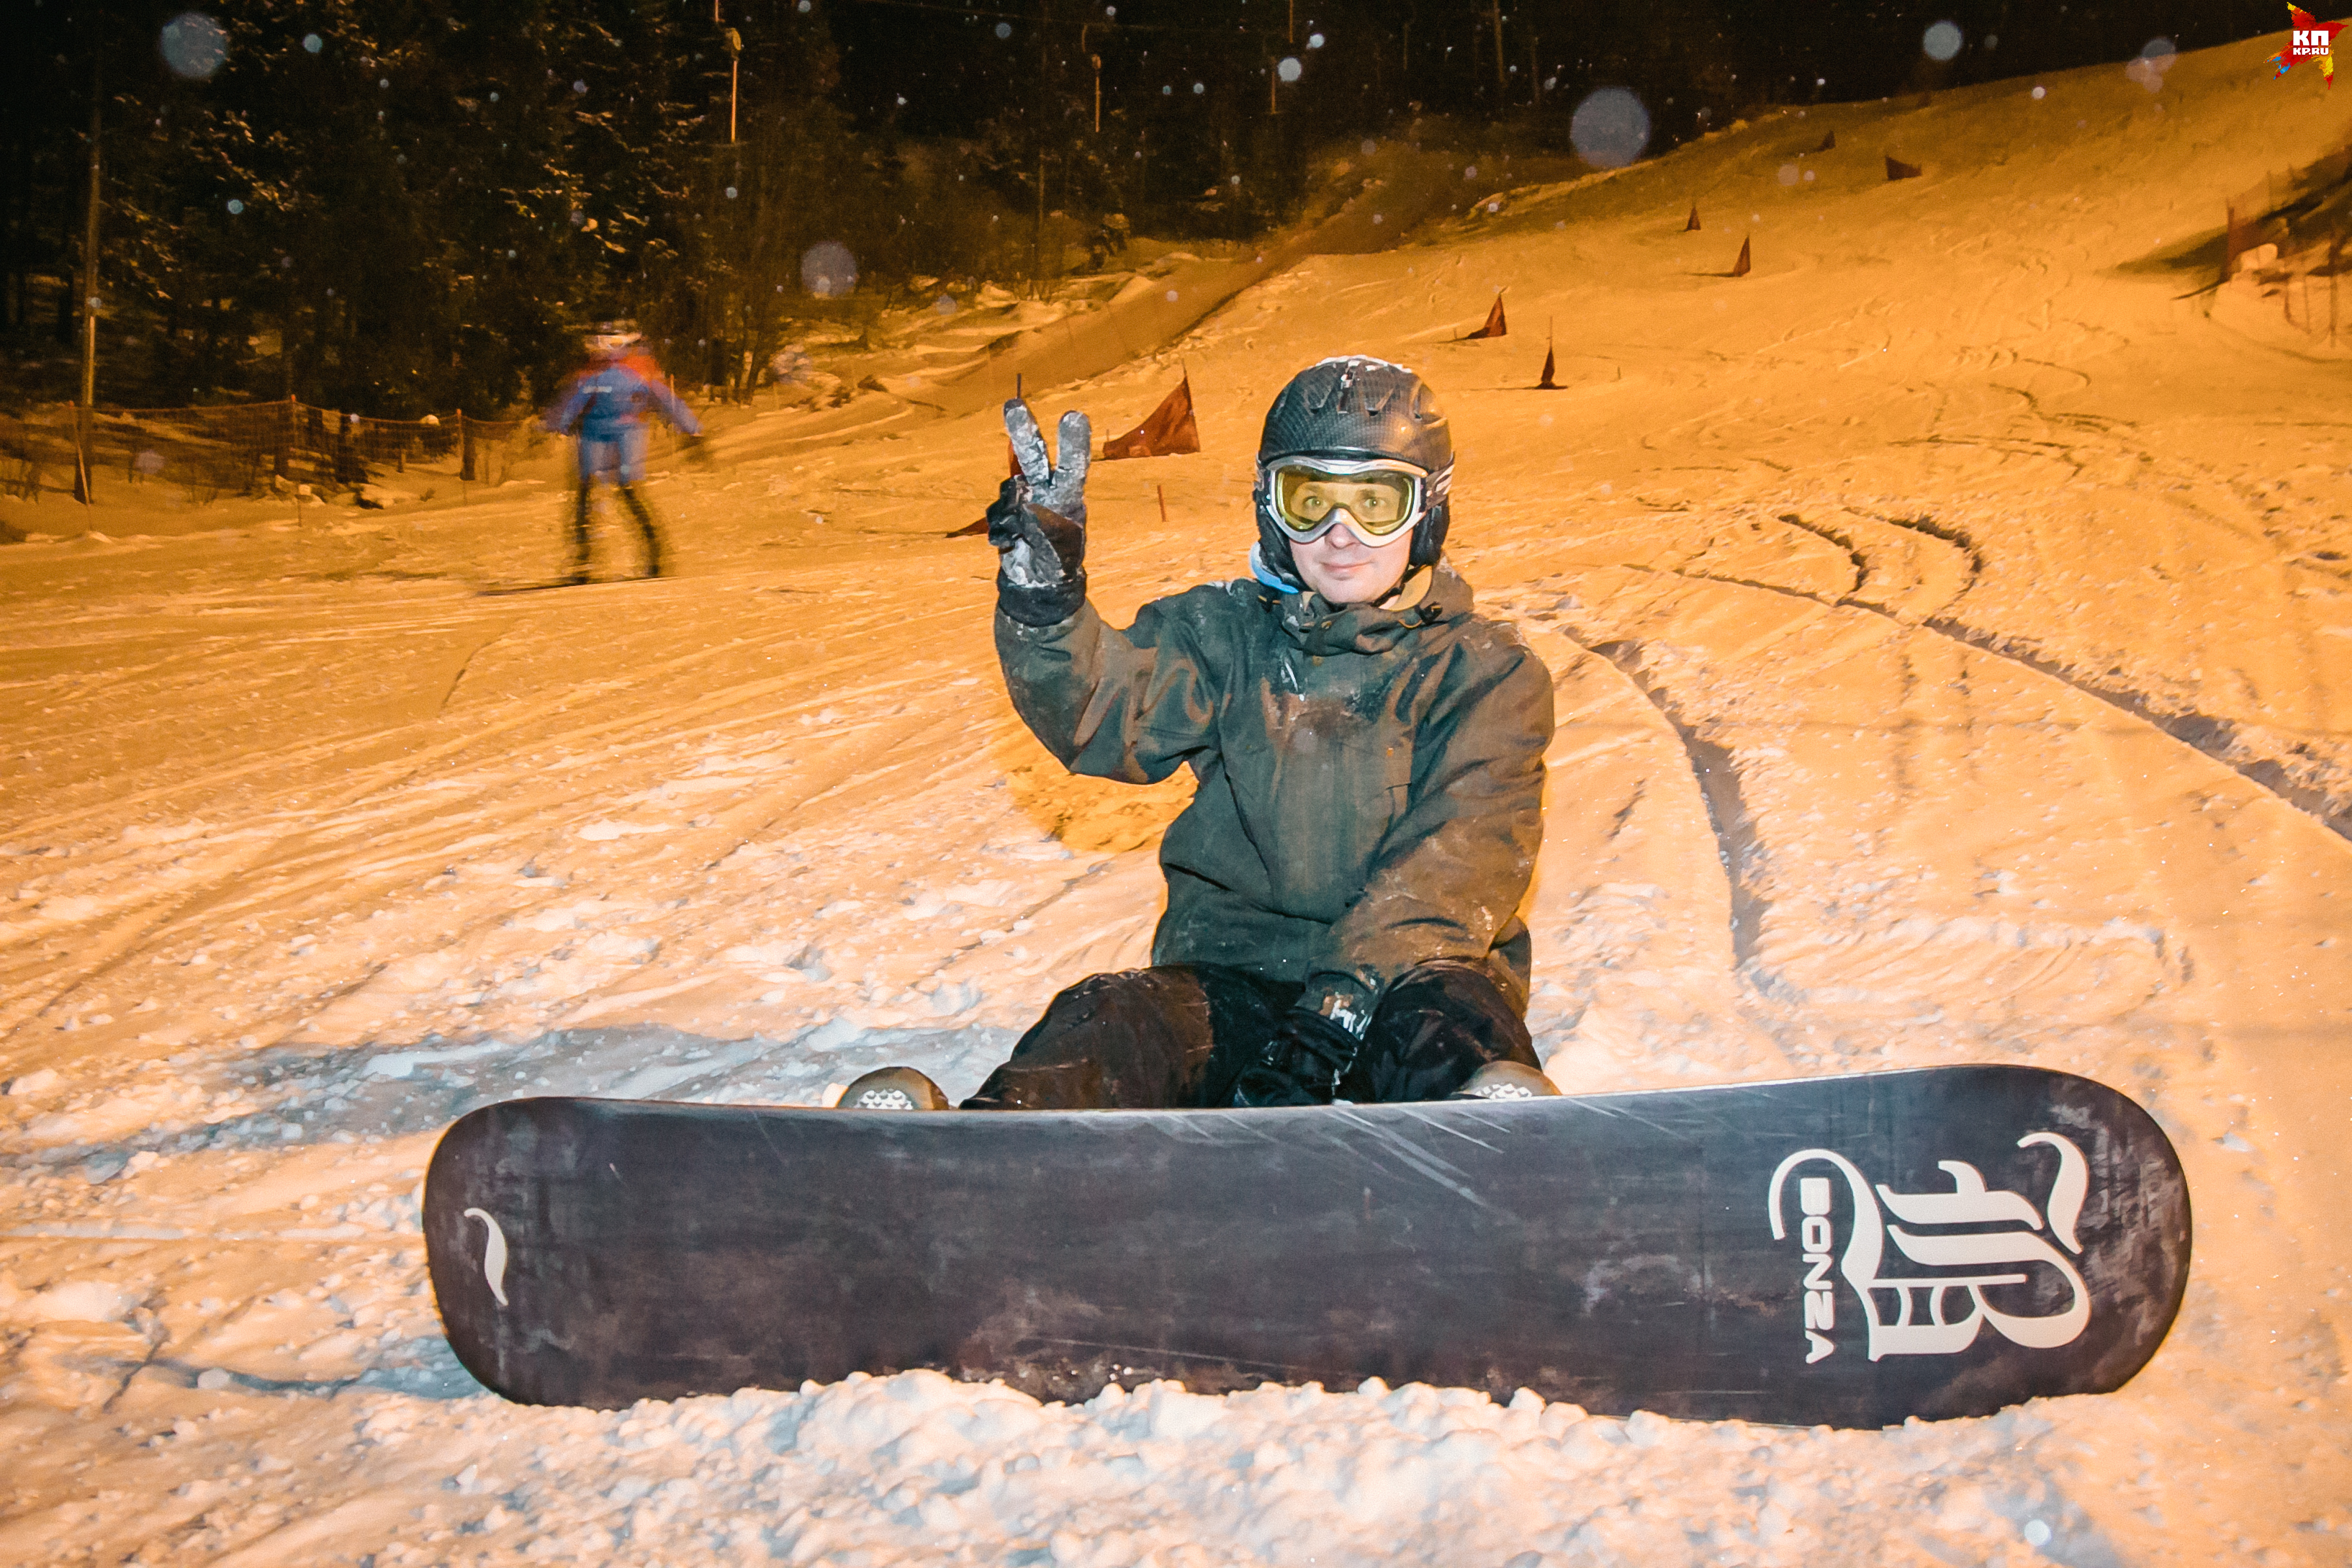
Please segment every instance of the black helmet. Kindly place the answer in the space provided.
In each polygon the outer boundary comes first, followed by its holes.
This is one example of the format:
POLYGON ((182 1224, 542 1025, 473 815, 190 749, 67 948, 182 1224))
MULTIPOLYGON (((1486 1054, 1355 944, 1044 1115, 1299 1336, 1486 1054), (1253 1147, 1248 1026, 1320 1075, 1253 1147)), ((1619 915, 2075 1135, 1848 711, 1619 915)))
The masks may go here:
POLYGON ((1417 374, 1402 366, 1362 355, 1326 358, 1297 374, 1280 392, 1267 412, 1261 440, 1254 500, 1259 534, 1259 557, 1265 566, 1286 582, 1299 581, 1289 541, 1276 521, 1265 466, 1279 458, 1307 456, 1390 459, 1412 464, 1426 473, 1424 511, 1414 526, 1409 562, 1414 568, 1433 565, 1440 558, 1449 522, 1449 493, 1454 455, 1448 423, 1432 391, 1417 374))

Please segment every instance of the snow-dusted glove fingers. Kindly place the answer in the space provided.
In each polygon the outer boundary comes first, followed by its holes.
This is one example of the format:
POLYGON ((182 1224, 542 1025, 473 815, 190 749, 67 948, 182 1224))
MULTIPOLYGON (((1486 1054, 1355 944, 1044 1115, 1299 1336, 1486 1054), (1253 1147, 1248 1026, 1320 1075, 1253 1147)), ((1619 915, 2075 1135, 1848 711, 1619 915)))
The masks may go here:
POLYGON ((1340 1080, 1355 1059, 1360 1043, 1343 1027, 1321 1015, 1295 1009, 1285 1016, 1257 1062, 1243 1071, 1236 1081, 1233 1103, 1239 1109, 1328 1104, 1334 1099, 1340 1080))
POLYGON ((1050 462, 1042 433, 1026 405, 1016 398, 1004 405, 1004 422, 1022 473, 1006 480, 986 515, 991 543, 1000 551, 999 605, 1011 619, 1034 626, 1054 626, 1070 617, 1086 600, 1087 582, 1084 567, 1086 516, 1084 485, 1090 460, 1091 426, 1083 412, 1066 412, 1059 422, 1060 463, 1050 462))

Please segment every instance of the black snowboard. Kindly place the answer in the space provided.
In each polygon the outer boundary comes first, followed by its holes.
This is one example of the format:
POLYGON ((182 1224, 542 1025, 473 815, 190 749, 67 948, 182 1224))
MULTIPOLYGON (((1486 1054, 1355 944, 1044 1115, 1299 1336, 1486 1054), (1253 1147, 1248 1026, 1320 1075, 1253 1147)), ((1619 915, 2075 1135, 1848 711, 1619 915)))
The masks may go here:
POLYGON ((541 1099, 485 1106, 452 1126, 431 1161, 424 1218, 433 1280, 453 1350, 483 1384, 517 1401, 600 1405, 927 1367, 1064 1398, 1167 1376, 1204 1393, 1271 1382, 1419 1381, 1571 1400, 1594 1411, 1859 1426, 1988 1413, 2030 1397, 2115 1390, 2154 1354, 2183 1296, 2191 1228, 2183 1172, 2164 1133, 2137 1105, 2092 1080, 2025 1068, 1969 1067, 1591 1098, 1246 1111, 878 1112, 541 1099))

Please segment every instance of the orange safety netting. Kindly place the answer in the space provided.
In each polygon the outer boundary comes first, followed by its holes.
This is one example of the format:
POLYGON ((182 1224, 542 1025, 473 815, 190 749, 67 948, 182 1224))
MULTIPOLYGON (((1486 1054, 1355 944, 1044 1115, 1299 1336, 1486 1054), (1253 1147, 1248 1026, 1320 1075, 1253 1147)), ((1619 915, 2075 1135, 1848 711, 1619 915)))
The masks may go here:
POLYGON ((2270 175, 2226 202, 2221 276, 2224 280, 2234 274, 2239 257, 2264 243, 2278 244, 2282 255, 2326 248, 2339 256, 2352 218, 2347 218, 2347 187, 2352 184, 2352 140, 2312 163, 2270 175))
POLYGON ((498 484, 517 458, 546 437, 530 420, 484 420, 459 413, 415 420, 379 419, 288 399, 269 403, 167 409, 47 407, 20 416, 0 416, 0 491, 37 499, 45 490, 72 491, 77 436, 85 434, 93 483, 172 484, 197 501, 307 485, 317 494, 353 489, 417 468, 464 483, 498 484))

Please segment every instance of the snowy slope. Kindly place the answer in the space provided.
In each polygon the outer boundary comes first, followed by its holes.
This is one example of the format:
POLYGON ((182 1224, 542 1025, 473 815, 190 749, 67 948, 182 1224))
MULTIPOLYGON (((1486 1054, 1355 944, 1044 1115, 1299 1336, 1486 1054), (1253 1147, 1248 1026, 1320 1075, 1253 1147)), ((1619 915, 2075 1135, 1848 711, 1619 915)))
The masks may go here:
MULTIPOLYGON (((656 480, 683 576, 531 595, 477 592, 545 579, 561 561, 559 500, 527 483, 412 511, 265 516, 192 533, 188 514, 108 512, 110 535, 0 550, 8 729, 0 940, 0 1560, 800 1562, 2137 1562, 2352 1560, 2352 1426, 2343 1352, 2352 1003, 2352 493, 2339 360, 2208 307, 2223 198, 2347 134, 2352 100, 2263 67, 2275 40, 2181 58, 2153 94, 2117 68, 1762 121, 1615 175, 1528 188, 1465 176, 1477 208, 1391 251, 1316 257, 1265 279, 1167 349, 1033 400, 1123 430, 1188 370, 1205 450, 1097 470, 1093 578, 1106 614, 1240 567, 1256 417, 1293 370, 1343 349, 1406 359, 1439 386, 1463 444, 1455 553, 1487 605, 1517 620, 1557 675, 1561 718, 1537 892, 1538 1044, 1570 1091, 1964 1060, 2017 1060, 2090 1073, 2147 1103, 2182 1149, 2200 1214, 2196 1276, 2173 1340, 2122 1394, 1876 1435, 1612 1419, 1432 1390, 1125 1391, 1069 1409, 919 1375, 603 1415, 511 1408, 475 1390, 436 1339, 414 1197, 436 1129, 482 1098, 538 1090, 807 1103, 877 1061, 911 1060, 968 1091, 1060 984, 1142 957, 1157 907, 1152 846, 1185 795, 1069 779, 1019 728, 992 668, 987 548, 941 535, 974 518, 1003 470, 1000 428, 878 394, 879 423, 785 411, 723 438, 719 465, 656 480), (1460 344, 1503 286, 1517 336, 1460 344), (1550 321, 1564 390, 1531 391, 1550 321), (1885 152, 1927 170, 1890 185, 1885 152), (1722 276, 1752 233, 1755 272, 1722 276)), ((20 531, 79 528, 55 501, 0 503, 20 531)))

